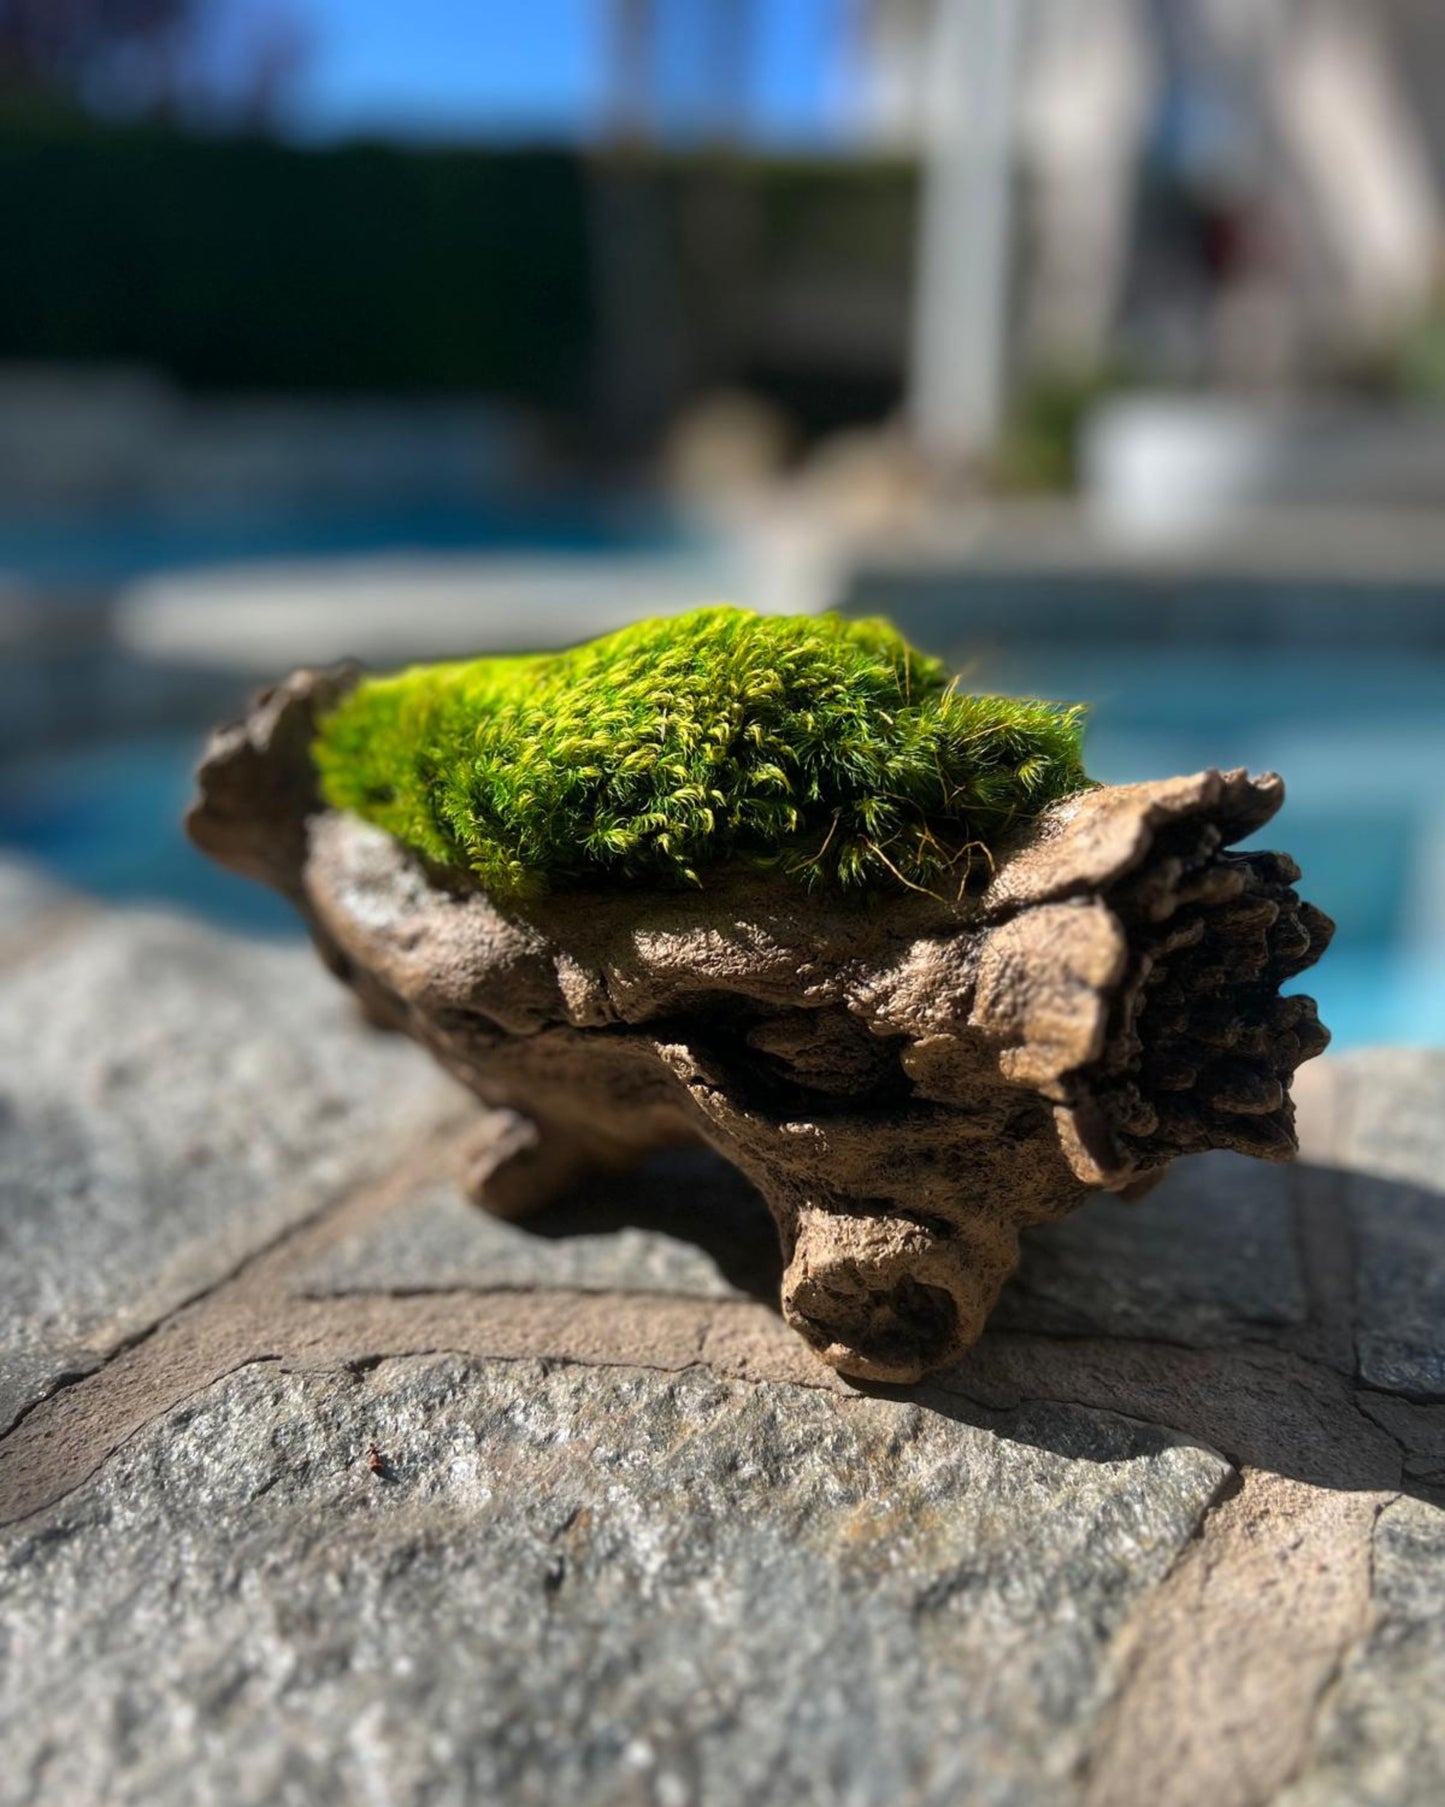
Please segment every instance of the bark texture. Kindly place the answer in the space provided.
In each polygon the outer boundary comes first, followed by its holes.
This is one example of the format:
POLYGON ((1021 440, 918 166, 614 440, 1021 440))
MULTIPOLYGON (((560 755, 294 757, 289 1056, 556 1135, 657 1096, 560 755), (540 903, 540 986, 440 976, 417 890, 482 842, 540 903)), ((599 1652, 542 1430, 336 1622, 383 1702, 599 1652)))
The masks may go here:
POLYGON ((515 1113, 511 1135, 487 1138, 470 1181, 480 1203, 506 1216, 530 1211, 587 1168, 624 1167, 658 1146, 709 1143, 743 1171, 769 1201, 783 1246, 783 1314, 826 1361, 855 1379, 903 1383, 955 1358, 976 1340, 1017 1258, 1021 1229, 1066 1214, 1092 1190, 1143 1191, 1180 1155, 1221 1147, 1278 1161, 1296 1153, 1290 1078, 1328 1042, 1311 1000, 1278 992, 1328 945, 1331 923, 1293 891, 1298 868, 1280 853, 1229 851, 1279 809, 1281 781, 1236 771, 1092 790, 1049 810, 951 902, 912 893, 873 903, 811 897, 783 880, 715 873, 701 893, 569 893, 505 908, 457 874, 431 871, 390 837, 321 803, 309 763, 316 713, 355 679, 339 670, 296 673, 211 742, 187 825, 197 844, 224 864, 281 890, 305 916, 322 955, 376 1019, 417 1039, 486 1103, 515 1113))

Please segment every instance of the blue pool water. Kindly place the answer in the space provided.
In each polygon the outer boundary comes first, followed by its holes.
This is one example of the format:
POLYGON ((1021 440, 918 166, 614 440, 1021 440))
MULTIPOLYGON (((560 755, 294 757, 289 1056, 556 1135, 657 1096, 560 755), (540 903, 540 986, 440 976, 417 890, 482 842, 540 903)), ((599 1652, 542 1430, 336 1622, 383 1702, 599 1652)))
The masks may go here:
POLYGON ((268 937, 301 934, 294 912, 267 890, 234 877, 195 852, 180 829, 202 737, 169 735, 45 756, 0 767, 0 852, 17 853, 78 890, 113 903, 170 905, 229 928, 268 937))
POLYGON ((557 492, 533 499, 514 497, 437 502, 405 499, 388 506, 306 501, 293 504, 100 510, 78 517, 73 514, 0 516, 0 570, 39 585, 111 586, 147 574, 259 559, 278 560, 380 553, 544 550, 553 556, 667 548, 684 537, 679 521, 655 505, 622 497, 557 492))
MULTIPOLYGON (((1101 780, 1124 781, 1220 764, 1280 770, 1290 788, 1285 810, 1257 839, 1289 849, 1305 870, 1301 889, 1338 921, 1337 943, 1306 981, 1339 1045, 1445 1043, 1445 662, 1398 652, 1255 652, 1246 659, 1220 649, 1081 649, 1039 650, 974 655, 967 676, 972 685, 1092 701, 1089 767, 1101 780)), ((293 918, 272 895, 218 870, 190 849, 179 829, 199 737, 168 735, 0 767, 0 848, 9 847, 79 888, 110 900, 156 901, 189 909, 230 927, 274 936, 297 933, 293 918)))

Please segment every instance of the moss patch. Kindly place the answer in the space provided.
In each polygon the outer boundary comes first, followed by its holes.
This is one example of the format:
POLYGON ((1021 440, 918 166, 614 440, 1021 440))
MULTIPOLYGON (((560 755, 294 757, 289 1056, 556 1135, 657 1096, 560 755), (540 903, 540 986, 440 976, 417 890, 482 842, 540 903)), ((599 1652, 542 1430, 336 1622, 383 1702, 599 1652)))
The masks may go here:
POLYGON ((721 606, 639 624, 565 652, 424 666, 363 682, 322 724, 314 753, 328 802, 359 814, 442 866, 467 869, 502 894, 612 882, 699 883, 704 868, 725 861, 770 862, 805 883, 855 889, 904 885, 953 895, 975 856, 1013 823, 1083 785, 1080 711, 1038 702, 958 693, 940 662, 918 653, 885 621, 770 617, 721 606))

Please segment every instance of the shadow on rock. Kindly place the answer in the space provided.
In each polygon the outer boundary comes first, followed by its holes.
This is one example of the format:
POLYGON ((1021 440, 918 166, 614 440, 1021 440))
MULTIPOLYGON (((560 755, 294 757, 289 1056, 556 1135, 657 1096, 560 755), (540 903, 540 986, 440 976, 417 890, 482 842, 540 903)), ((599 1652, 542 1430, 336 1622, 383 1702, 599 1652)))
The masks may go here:
MULTIPOLYGON (((1310 1166, 1271 1167, 1218 1153, 1180 1164, 1164 1185, 1139 1204, 1101 1196, 1061 1223, 1028 1233, 1021 1265, 982 1340, 961 1362, 920 1386, 860 1388, 1016 1436, 1023 1408, 1037 1401, 1060 1401, 1140 1419, 1209 1445, 1234 1462, 1336 1490, 1394 1488, 1440 1499, 1445 1477, 1445 1196, 1390 1180, 1310 1166)), ((693 1244, 708 1256, 731 1286, 776 1309, 781 1262, 771 1219, 759 1195, 728 1165, 705 1151, 674 1151, 649 1160, 631 1173, 598 1178, 516 1228, 555 1239, 630 1226, 693 1244)))
POLYGON ((775 1225, 761 1194, 731 1165, 708 1149, 672 1149, 653 1155, 626 1173, 592 1174, 572 1186, 554 1202, 513 1224, 517 1231, 546 1239, 589 1236, 630 1228, 693 1245, 714 1263, 727 1285, 777 1311, 783 1266, 775 1225))

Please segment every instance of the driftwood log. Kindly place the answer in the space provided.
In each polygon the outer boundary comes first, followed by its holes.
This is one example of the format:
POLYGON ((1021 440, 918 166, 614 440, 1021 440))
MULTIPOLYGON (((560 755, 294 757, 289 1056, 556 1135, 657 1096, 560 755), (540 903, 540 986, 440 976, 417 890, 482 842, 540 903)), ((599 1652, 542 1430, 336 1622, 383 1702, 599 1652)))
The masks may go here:
POLYGON ((785 1260, 783 1314, 827 1362, 856 1379, 902 1383, 956 1357, 976 1340, 1018 1256, 1020 1230, 1064 1215, 1095 1189, 1142 1192, 1180 1155, 1221 1147, 1276 1161, 1295 1154, 1291 1074, 1328 1042, 1310 998, 1278 995, 1281 984, 1320 958, 1333 925, 1293 891, 1298 868, 1280 853, 1228 850, 1272 817, 1284 796, 1279 778, 1235 771, 1087 791, 1051 810, 1001 849, 956 902, 906 892, 882 901, 819 900, 785 879, 714 872, 702 892, 572 892, 505 908, 455 873, 431 871, 390 837, 321 803, 309 757, 316 716, 356 678, 351 668, 294 674, 208 747, 187 827, 207 854, 287 895, 304 917, 323 957, 376 1020, 412 1035, 482 1100, 513 1114, 509 1133, 487 1138, 469 1185, 487 1209, 515 1216, 545 1202, 584 1169, 624 1167, 658 1146, 706 1142, 754 1181, 775 1215, 785 1260))

